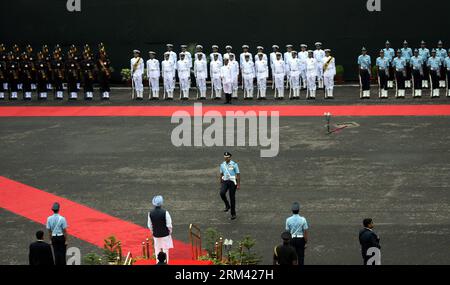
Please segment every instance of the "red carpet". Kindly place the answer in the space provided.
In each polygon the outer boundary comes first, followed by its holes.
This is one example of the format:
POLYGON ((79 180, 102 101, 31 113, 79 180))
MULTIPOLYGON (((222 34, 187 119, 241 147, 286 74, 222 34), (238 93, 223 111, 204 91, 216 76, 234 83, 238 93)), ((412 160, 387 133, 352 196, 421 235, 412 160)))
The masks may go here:
MULTIPOLYGON (((128 222, 66 199, 0 176, 0 207, 38 223, 45 224, 48 216, 52 214, 51 207, 54 202, 59 202, 61 205, 61 214, 66 217, 69 226, 67 231, 70 235, 100 247, 103 247, 103 240, 107 237, 114 234, 122 243, 123 250, 122 251, 124 256, 130 250, 134 257, 142 255, 142 249, 141 244, 150 234, 149 230, 138 225, 128 222)), ((190 245, 174 240, 174 250, 171 251, 170 257, 174 262, 178 259, 183 260, 187 260, 191 259, 191 249, 190 245)))
MULTIPOLYGON (((170 259, 169 261, 170 265, 213 265, 213 262, 211 261, 204 261, 184 260, 174 260, 170 259)), ((133 264, 136 265, 155 265, 156 261, 154 260, 138 260, 133 264)))
MULTIPOLYGON (((289 106, 285 105, 281 106, 209 106, 203 106, 201 113, 195 115, 202 115, 209 111, 218 111, 223 115, 228 111, 252 111, 256 112, 265 111, 269 112, 274 111, 279 111, 279 116, 323 116, 324 112, 331 112, 333 116, 450 116, 450 105, 347 105, 313 106, 289 106)), ((158 116, 162 117, 166 116, 170 116, 177 111, 185 111, 194 116, 194 106, 84 106, 80 107, 72 106, 48 106, 44 107, 34 106, 14 107, 4 106, 0 108, 0 117, 67 117, 90 116, 94 117, 125 116, 158 116)))

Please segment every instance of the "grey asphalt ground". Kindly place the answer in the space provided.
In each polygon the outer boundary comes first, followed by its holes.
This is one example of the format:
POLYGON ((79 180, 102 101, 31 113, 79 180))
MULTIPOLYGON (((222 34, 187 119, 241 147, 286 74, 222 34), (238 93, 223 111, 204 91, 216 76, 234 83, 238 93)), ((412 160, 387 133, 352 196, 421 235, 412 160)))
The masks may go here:
MULTIPOLYGON (((0 175, 64 197, 120 218, 144 226, 153 195, 162 194, 165 198, 165 205, 174 219, 174 238, 188 242, 188 224, 195 223, 203 230, 211 226, 236 241, 248 234, 257 240, 256 251, 262 258, 262 264, 271 264, 273 247, 281 242, 280 236, 292 202, 297 201, 301 203, 301 214, 306 217, 310 225, 310 242, 306 251, 306 264, 361 264, 358 234, 363 218, 372 217, 375 223, 375 229, 381 238, 383 264, 450 264, 450 250, 448 243, 450 232, 450 122, 448 117, 340 117, 332 119, 332 123, 355 122, 359 127, 345 129, 331 135, 326 134, 323 117, 280 117, 280 154, 273 158, 260 158, 260 147, 174 147, 171 142, 171 133, 175 126, 168 117, 106 117, 90 118, 83 117, 35 118, 0 118, 0 175), (242 188, 237 195, 237 220, 231 222, 223 210, 217 179, 218 166, 225 150, 232 152, 242 171, 242 188)), ((34 232, 43 227, 5 210, 0 210, 1 235, 0 264, 27 264, 28 243, 34 239, 34 232)), ((358 87, 341 87, 334 101, 294 101, 236 102, 242 104, 379 104, 380 99, 358 101, 358 87)), ((104 103, 94 102, 88 104, 192 104, 192 102, 129 102, 127 90, 116 90, 112 101, 104 103)), ((419 102, 429 104, 449 103, 446 97, 437 99, 422 98, 418 100, 407 99, 403 100, 390 99, 380 103, 399 104, 419 102)), ((71 245, 80 247, 82 254, 101 251, 94 246, 72 238, 71 245)), ((0 105, 23 105, 23 102, 6 102, 0 105)), ((25 103, 51 105, 55 103, 50 101, 25 103)), ((74 102, 81 105, 86 102, 74 102)))

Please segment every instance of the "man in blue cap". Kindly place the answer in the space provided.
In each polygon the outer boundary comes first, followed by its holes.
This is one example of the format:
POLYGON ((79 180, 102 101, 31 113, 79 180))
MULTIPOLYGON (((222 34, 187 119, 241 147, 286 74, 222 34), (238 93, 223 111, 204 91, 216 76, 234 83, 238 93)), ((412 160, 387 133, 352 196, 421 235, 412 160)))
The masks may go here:
POLYGON ((169 260, 169 249, 173 248, 173 241, 171 236, 172 232, 172 220, 169 212, 162 208, 163 202, 163 197, 159 195, 152 198, 152 203, 155 208, 148 213, 148 227, 153 234, 154 242, 154 252, 156 257, 160 252, 164 252, 166 255, 166 264, 169 260))
POLYGON ((225 151, 224 156, 224 162, 220 166, 220 179, 219 179, 221 186, 220 195, 225 204, 224 212, 228 212, 231 208, 231 220, 236 219, 235 200, 235 195, 237 190, 240 189, 240 173, 239 168, 237 163, 231 160, 231 153, 225 151), (229 192, 230 201, 229 202, 225 193, 229 192))
POLYGON ((66 232, 67 227, 67 223, 65 218, 59 214, 60 208, 60 204, 56 202, 52 205, 52 210, 54 214, 48 217, 46 226, 48 230, 50 236, 55 258, 55 265, 66 265, 66 250, 68 238, 67 231, 66 232))
POLYGON ((298 265, 304 265, 304 251, 306 247, 308 240, 308 224, 305 218, 299 215, 300 206, 298 202, 294 202, 292 205, 292 211, 293 215, 286 220, 286 229, 291 235, 291 245, 295 248, 298 258, 298 265))

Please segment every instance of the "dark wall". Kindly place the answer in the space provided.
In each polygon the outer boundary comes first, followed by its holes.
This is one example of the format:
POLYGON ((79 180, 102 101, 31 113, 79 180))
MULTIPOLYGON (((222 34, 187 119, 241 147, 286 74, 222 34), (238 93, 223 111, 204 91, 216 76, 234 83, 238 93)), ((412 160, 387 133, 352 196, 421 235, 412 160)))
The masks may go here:
POLYGON ((256 45, 264 45, 267 52, 273 43, 283 46, 289 43, 295 44, 297 49, 302 42, 312 46, 315 41, 322 41, 325 47, 332 48, 339 64, 344 65, 346 79, 356 79, 356 66, 355 61, 362 45, 368 48, 372 56, 376 55, 378 49, 383 47, 387 38, 398 48, 405 39, 414 47, 423 39, 433 47, 440 38, 446 43, 450 43, 449 20, 446 15, 450 9, 450 1, 446 0, 412 1, 408 0, 381 0, 382 12, 368 12, 365 0, 337 0, 333 1, 321 0, 278 0, 274 1, 250 0, 82 0, 81 12, 68 12, 66 8, 66 0, 1 0, 0 5, 0 42, 7 44, 17 43, 23 45, 30 43, 38 48, 45 43, 51 46, 58 43, 64 47, 73 43, 79 45, 86 43, 95 44, 101 41, 105 43, 116 71, 128 66, 131 50, 137 48, 146 52, 153 49, 161 56, 165 43, 174 43, 177 51, 180 44, 198 43, 204 45, 208 54, 212 44, 218 44, 222 49, 227 44, 232 44, 238 54, 242 44, 249 44, 253 51, 256 45))

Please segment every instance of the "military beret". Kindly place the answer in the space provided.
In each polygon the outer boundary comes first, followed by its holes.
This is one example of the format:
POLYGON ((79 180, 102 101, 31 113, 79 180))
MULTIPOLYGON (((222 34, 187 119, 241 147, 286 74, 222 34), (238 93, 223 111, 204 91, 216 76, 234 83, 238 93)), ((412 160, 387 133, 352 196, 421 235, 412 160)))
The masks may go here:
POLYGON ((227 157, 231 157, 232 156, 230 152, 226 151, 225 153, 224 151, 224 156, 227 157))
POLYGON ((57 202, 55 202, 52 207, 52 210, 55 211, 59 211, 60 207, 60 204, 57 202))

